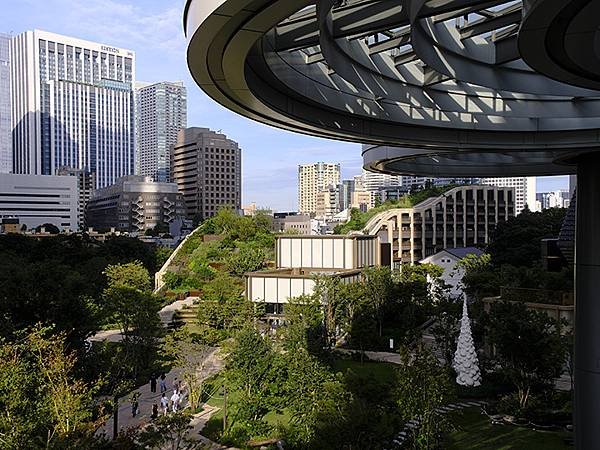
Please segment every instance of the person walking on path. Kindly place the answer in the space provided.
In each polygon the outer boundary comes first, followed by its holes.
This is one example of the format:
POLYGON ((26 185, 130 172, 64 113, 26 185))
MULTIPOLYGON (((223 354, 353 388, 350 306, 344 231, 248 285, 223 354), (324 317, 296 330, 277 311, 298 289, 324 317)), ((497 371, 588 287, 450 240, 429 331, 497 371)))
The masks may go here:
POLYGON ((180 382, 179 382, 177 377, 175 377, 173 383, 173 390, 176 394, 177 393, 179 392, 180 382))
POLYGON ((162 395, 160 400, 161 408, 164 416, 165 415, 168 413, 169 400, 166 397, 165 393, 162 393, 162 395))
POLYGON ((163 372, 160 377, 160 391, 161 393, 165 393, 167 391, 166 376, 164 372, 163 372))
POLYGON ((179 401, 180 397, 176 390, 171 397, 172 407, 172 412, 177 412, 179 404, 179 401))
POLYGON ((131 407, 132 417, 135 418, 139 411, 139 403, 138 399, 140 394, 138 392, 134 392, 132 395, 131 400, 131 407))
POLYGON ((151 419, 157 419, 158 415, 158 406, 156 402, 154 404, 153 402, 152 408, 151 419))
POLYGON ((150 387, 151 393, 156 393, 157 383, 157 378, 155 374, 153 372, 150 378, 150 387))

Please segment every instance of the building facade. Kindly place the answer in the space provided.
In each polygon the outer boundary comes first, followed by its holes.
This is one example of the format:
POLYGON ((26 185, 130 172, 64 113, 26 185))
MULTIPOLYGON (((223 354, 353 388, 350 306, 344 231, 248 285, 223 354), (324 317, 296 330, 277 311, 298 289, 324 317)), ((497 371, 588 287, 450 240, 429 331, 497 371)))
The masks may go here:
POLYGON ((338 276, 343 283, 351 283, 359 281, 365 268, 380 265, 379 240, 374 236, 281 236, 276 239, 276 268, 271 270, 247 273, 245 294, 249 300, 265 304, 267 317, 276 318, 281 316, 285 304, 293 297, 313 294, 315 286, 315 276, 338 276))
POLYGON ((308 235, 312 234, 312 221, 310 215, 293 213, 274 213, 272 225, 272 230, 277 233, 290 233, 302 235, 308 235))
POLYGON ((170 224, 177 218, 182 218, 186 216, 185 207, 182 196, 174 183, 167 183, 153 182, 150 177, 132 175, 118 179, 115 184, 94 191, 86 210, 86 226, 101 230, 115 229, 121 231, 142 233, 157 226, 170 224))
POLYGON ((78 183, 76 178, 63 176, 50 176, 19 174, 0 174, 0 217, 9 218, 18 218, 20 225, 25 225, 29 230, 46 223, 50 223, 62 230, 78 231, 78 183))
POLYGON ((187 93, 183 82, 160 82, 155 84, 137 83, 136 95, 136 174, 150 176, 154 181, 165 182, 170 180, 170 150, 177 142, 177 135, 180 130, 187 127, 187 93))
POLYGON ((321 219, 330 219, 338 213, 341 209, 340 185, 336 186, 331 185, 317 193, 317 199, 315 217, 321 219))
POLYGON ((95 189, 95 174, 84 170, 67 167, 63 167, 58 170, 58 175, 63 176, 72 176, 77 178, 78 186, 78 226, 79 230, 84 230, 88 228, 85 219, 85 214, 87 206, 95 189))
POLYGON ((516 214, 519 214, 524 210, 526 205, 530 211, 536 211, 536 177, 496 177, 494 178, 481 178, 480 183, 484 185, 491 185, 501 187, 510 187, 515 189, 515 204, 516 214))
POLYGON ((515 216, 515 193, 513 187, 480 186, 474 185, 453 188, 438 197, 432 197, 410 208, 396 208, 381 212, 369 220, 365 226, 364 232, 371 235, 378 235, 383 243, 390 243, 391 259, 393 264, 404 263, 415 263, 445 248, 470 247, 482 246, 488 243, 490 234, 497 224, 515 216))
POLYGON ((330 186, 336 186, 340 184, 340 164, 319 162, 312 164, 298 165, 298 211, 303 214, 316 214, 317 208, 317 194, 323 190, 330 186))
POLYGON ((11 72, 13 173, 56 175, 60 167, 67 166, 95 173, 95 186, 102 187, 112 184, 118 178, 133 173, 135 144, 133 84, 135 80, 135 56, 133 51, 42 31, 36 30, 22 33, 11 40, 11 72))
POLYGON ((540 210, 552 208, 567 208, 570 206, 571 198, 570 194, 568 190, 555 190, 557 191, 545 192, 536 194, 536 203, 537 205, 536 210, 540 210))
POLYGON ((10 83, 11 77, 11 67, 10 48, 11 36, 0 32, 0 173, 12 173, 12 136, 10 83))
POLYGON ((362 175, 363 186, 366 190, 373 191, 378 191, 383 188, 394 186, 395 187, 402 185, 402 176, 385 174, 381 173, 368 171, 363 168, 362 175))
POLYGON ((220 207, 231 207, 237 210, 241 210, 241 168, 242 164, 241 151, 237 142, 227 138, 224 134, 206 128, 192 127, 181 130, 178 134, 177 144, 173 148, 171 155, 171 181, 177 184, 179 190, 183 195, 189 217, 202 220, 214 216, 220 207))

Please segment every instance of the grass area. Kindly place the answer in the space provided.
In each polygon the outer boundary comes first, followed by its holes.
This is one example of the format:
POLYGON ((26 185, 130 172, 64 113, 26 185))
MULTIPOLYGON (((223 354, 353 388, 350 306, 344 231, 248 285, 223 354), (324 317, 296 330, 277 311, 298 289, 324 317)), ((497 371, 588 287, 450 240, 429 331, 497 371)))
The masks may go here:
POLYGON ((390 384, 394 382, 394 364, 383 362, 366 361, 363 363, 348 359, 334 359, 331 365, 332 369, 337 372, 346 373, 347 370, 351 370, 359 376, 373 379, 382 383, 390 384))
POLYGON ((565 432, 549 431, 540 431, 512 425, 492 425, 488 417, 480 413, 478 408, 462 410, 451 417, 457 428, 449 437, 444 448, 452 450, 555 450, 573 448, 564 443, 563 439, 569 435, 565 432))

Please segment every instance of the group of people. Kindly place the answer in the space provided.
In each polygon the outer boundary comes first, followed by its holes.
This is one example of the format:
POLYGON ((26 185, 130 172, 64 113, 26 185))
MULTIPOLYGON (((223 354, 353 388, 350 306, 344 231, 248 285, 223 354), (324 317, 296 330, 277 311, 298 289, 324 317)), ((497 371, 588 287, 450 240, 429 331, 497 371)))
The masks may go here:
MULTIPOLYGON (((162 373, 159 378, 154 373, 150 378, 150 389, 151 393, 157 393, 157 384, 160 391, 161 396, 159 401, 160 405, 156 402, 153 403, 151 417, 152 419, 156 419, 161 412, 165 416, 169 411, 176 412, 180 409, 184 399, 187 395, 184 384, 176 377, 174 378, 172 387, 173 391, 172 395, 168 398, 167 393, 168 390, 167 385, 166 374, 162 373)), ((132 408, 132 417, 136 417, 139 412, 139 402, 138 400, 141 394, 139 392, 135 392, 132 396, 131 400, 132 408)))

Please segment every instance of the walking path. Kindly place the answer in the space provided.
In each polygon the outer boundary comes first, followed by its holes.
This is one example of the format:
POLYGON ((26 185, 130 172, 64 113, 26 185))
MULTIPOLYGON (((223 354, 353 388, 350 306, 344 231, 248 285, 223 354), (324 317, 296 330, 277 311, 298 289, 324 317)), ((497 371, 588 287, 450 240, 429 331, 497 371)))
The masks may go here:
MULTIPOLYGON (((185 299, 176 301, 162 308, 159 312, 160 321, 162 326, 166 328, 171 323, 176 312, 186 307, 192 306, 198 299, 198 297, 186 297, 185 299)), ((108 330, 100 331, 88 339, 91 341, 99 341, 120 342, 123 337, 120 330, 116 329, 117 330, 108 330)))
MULTIPOLYGON (((149 382, 135 391, 141 394, 138 399, 139 407, 138 406, 139 413, 133 418, 130 399, 132 393, 119 399, 118 420, 118 425, 119 429, 125 429, 131 427, 137 427, 148 423, 151 419, 152 406, 155 402, 160 408, 160 400, 161 396, 159 383, 157 381, 157 392, 153 394, 150 390, 150 384, 149 382)), ((202 381, 217 373, 223 368, 223 360, 218 348, 214 348, 207 358, 207 361, 202 372, 199 377, 202 381)), ((167 388, 166 397, 170 398, 173 393, 173 384, 176 378, 180 380, 181 368, 175 368, 166 375, 167 388)), ((205 405, 205 410, 199 416, 195 426, 202 424, 202 428, 214 412, 209 409, 214 407, 205 405)), ((103 433, 112 438, 113 427, 113 416, 99 429, 99 433, 103 433)))

